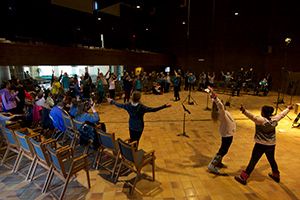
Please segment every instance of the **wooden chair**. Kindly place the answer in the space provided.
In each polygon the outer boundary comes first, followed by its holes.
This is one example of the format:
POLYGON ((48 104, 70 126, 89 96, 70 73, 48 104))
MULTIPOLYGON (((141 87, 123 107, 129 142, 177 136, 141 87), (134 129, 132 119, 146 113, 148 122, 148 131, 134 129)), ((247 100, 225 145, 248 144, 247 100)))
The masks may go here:
POLYGON ((141 172, 141 169, 148 164, 151 164, 152 166, 153 182, 155 179, 155 158, 156 160, 155 154, 155 150, 150 150, 152 151, 146 152, 141 149, 136 151, 135 145, 136 141, 135 141, 131 143, 127 143, 118 138, 118 142, 120 150, 121 158, 121 163, 120 163, 117 175, 115 179, 115 183, 117 182, 122 166, 124 165, 129 169, 137 173, 137 175, 134 181, 134 183, 130 193, 131 196, 135 188, 136 184, 141 172))
MULTIPOLYGON (((45 168, 45 169, 49 170, 51 164, 50 161, 49 155, 47 151, 46 146, 48 143, 53 149, 57 149, 57 143, 54 138, 53 140, 52 138, 47 140, 43 142, 39 142, 35 140, 32 138, 30 138, 30 142, 34 151, 34 158, 32 164, 28 173, 29 181, 32 181, 34 177, 35 172, 38 164, 45 168)), ((68 146, 64 147, 62 148, 68 148, 66 147, 68 146)))
POLYGON ((52 181, 54 174, 64 181, 64 187, 60 196, 60 199, 63 199, 65 192, 69 182, 70 178, 78 172, 82 170, 82 169, 86 169, 86 173, 88 182, 88 186, 90 189, 90 180, 88 166, 89 164, 87 160, 87 156, 86 154, 76 158, 73 157, 73 148, 69 146, 69 147, 64 148, 56 150, 54 150, 48 143, 46 146, 49 153, 51 159, 50 160, 51 164, 50 167, 42 192, 46 193, 52 181), (67 153, 68 154, 68 158, 63 161, 63 156, 62 158, 63 153, 67 153))
MULTIPOLYGON (((19 143, 19 151, 18 156, 15 162, 15 167, 13 172, 17 172, 19 168, 21 162, 24 156, 30 160, 31 160, 31 163, 34 159, 34 156, 35 154, 31 144, 29 141, 29 138, 37 138, 37 140, 40 140, 40 134, 36 134, 28 135, 22 133, 18 131, 15 131, 15 135, 19 143)), ((28 180, 30 173, 32 169, 32 163, 31 166, 27 175, 25 179, 26 180, 28 180)))
POLYGON ((72 140, 70 146, 72 146, 74 150, 76 144, 77 138, 78 140, 78 135, 76 131, 76 126, 75 126, 73 121, 71 117, 68 113, 62 113, 62 118, 63 116, 64 123, 66 127, 66 130, 63 137, 62 141, 64 141, 66 135, 68 135, 72 140))
MULTIPOLYGON (((6 144, 7 142, 7 148, 5 153, 2 159, 1 166, 3 165, 8 155, 9 151, 11 151, 17 154, 19 154, 20 148, 18 141, 16 138, 14 131, 6 128, 1 125, 0 127, 2 130, 2 134, 3 132, 5 139, 6 144)), ((17 163, 16 161, 12 169, 12 173, 14 171, 17 163)))
POLYGON ((113 169, 111 178, 113 178, 115 171, 119 158, 120 153, 119 152, 119 148, 118 141, 115 140, 115 134, 113 133, 107 133, 100 130, 97 131, 100 141, 100 146, 97 150, 97 153, 95 158, 94 161, 93 167, 97 169, 98 169, 99 165, 101 165, 102 158, 104 151, 105 150, 106 150, 105 154, 115 158, 115 161, 113 169))

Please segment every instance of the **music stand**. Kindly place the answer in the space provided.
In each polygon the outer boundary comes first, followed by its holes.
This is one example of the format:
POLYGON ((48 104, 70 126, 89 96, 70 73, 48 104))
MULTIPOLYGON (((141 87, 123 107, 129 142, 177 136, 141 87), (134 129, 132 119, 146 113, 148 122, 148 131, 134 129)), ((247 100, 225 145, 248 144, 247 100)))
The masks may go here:
POLYGON ((183 104, 182 102, 182 106, 184 110, 184 114, 183 127, 183 133, 176 135, 179 136, 184 136, 190 138, 187 134, 186 136, 185 127, 185 120, 186 112, 189 114, 191 114, 189 110, 186 109, 186 108, 183 104))
POLYGON ((210 93, 207 93, 207 105, 205 109, 203 110, 207 111, 211 111, 212 110, 208 107, 209 97, 210 93))
POLYGON ((187 97, 184 99, 183 103, 187 100, 188 100, 188 104, 191 105, 193 105, 195 103, 197 105, 198 105, 196 101, 195 101, 191 95, 191 86, 189 89, 189 93, 187 97), (190 101, 191 98, 193 101, 190 101))

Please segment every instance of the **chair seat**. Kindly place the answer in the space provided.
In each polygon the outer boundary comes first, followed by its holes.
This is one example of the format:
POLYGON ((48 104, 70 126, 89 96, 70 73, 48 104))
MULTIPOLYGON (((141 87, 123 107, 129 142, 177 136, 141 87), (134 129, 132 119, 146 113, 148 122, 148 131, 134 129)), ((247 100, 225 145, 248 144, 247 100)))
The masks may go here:
MULTIPOLYGON (((139 149, 141 150, 136 151, 136 156, 138 164, 139 165, 140 165, 144 154, 146 153, 143 149, 139 149)), ((145 160, 153 156, 150 154, 148 154, 145 158, 145 160)))
MULTIPOLYGON (((69 159, 64 162, 63 163, 65 169, 68 174, 69 172, 74 159, 77 159, 75 158, 71 158, 69 159)), ((81 160, 77 161, 75 166, 73 167, 75 167, 85 162, 84 161, 83 159, 79 159, 81 160)))

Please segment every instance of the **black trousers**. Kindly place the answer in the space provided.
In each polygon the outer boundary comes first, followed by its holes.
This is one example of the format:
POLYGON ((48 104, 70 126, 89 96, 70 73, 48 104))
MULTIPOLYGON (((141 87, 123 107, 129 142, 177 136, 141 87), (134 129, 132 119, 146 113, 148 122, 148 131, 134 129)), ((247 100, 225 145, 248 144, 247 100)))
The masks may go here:
POLYGON ((217 154, 217 155, 221 155, 223 157, 226 155, 229 149, 229 148, 231 145, 233 138, 233 136, 229 137, 222 137, 222 143, 220 148, 217 154))
POLYGON ((279 173, 277 163, 276 163, 274 155, 275 151, 275 145, 273 146, 264 145, 256 143, 254 147, 252 152, 252 156, 248 165, 245 171, 246 174, 250 175, 254 169, 254 168, 259 160, 262 156, 265 153, 268 160, 274 173, 279 173))
POLYGON ((124 103, 129 102, 130 96, 130 91, 132 90, 125 89, 124 92, 125 94, 124 99, 124 103))
POLYGON ((181 86, 174 86, 174 96, 177 100, 178 97, 180 100, 179 91, 179 87, 181 86))
POLYGON ((115 97, 115 89, 111 89, 112 90, 109 90, 111 100, 112 99, 116 98, 115 97))
POLYGON ((139 141, 141 137, 143 130, 139 131, 134 131, 136 130, 129 129, 130 133, 130 142, 137 141, 137 144, 139 144, 139 141))
POLYGON ((100 103, 101 105, 103 98, 103 92, 99 92, 98 95, 99 98, 98 99, 97 103, 100 103))

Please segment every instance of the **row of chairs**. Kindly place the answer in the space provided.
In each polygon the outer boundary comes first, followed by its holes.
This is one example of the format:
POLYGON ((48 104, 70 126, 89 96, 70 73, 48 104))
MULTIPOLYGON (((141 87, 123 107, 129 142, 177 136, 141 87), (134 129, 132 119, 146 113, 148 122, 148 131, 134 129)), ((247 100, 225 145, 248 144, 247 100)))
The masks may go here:
POLYGON ((31 164, 29 170, 25 179, 27 181, 33 181, 37 165, 39 165, 48 170, 48 174, 43 187, 42 192, 45 193, 49 188, 51 184, 54 174, 56 174, 60 179, 64 181, 64 187, 60 196, 60 199, 63 199, 67 187, 69 182, 70 178, 74 175, 80 170, 85 169, 88 181, 88 187, 90 188, 89 168, 87 167, 91 164, 87 160, 87 152, 84 152, 82 156, 76 158, 74 155, 73 147, 69 146, 61 146, 53 139, 49 139, 42 141, 41 135, 37 134, 29 134, 25 132, 14 131, 5 127, 4 128, 1 124, 0 129, 3 137, 2 138, 7 145, 6 151, 2 159, 1 166, 3 165, 10 151, 18 154, 11 172, 17 172, 24 156, 30 160, 31 164))
MULTIPOLYGON (((59 199, 63 199, 70 178, 77 172, 85 168, 86 170, 89 186, 90 186, 87 157, 88 152, 91 142, 85 148, 82 156, 78 158, 74 158, 74 151, 79 135, 79 127, 85 123, 72 119, 67 113, 63 113, 63 117, 67 130, 63 135, 63 142, 66 135, 72 135, 72 140, 69 146, 60 147, 56 140, 51 138, 43 141, 39 134, 33 134, 29 135, 21 132, 8 129, 5 127, 0 127, 0 129, 4 135, 3 140, 7 145, 7 149, 3 157, 1 165, 4 163, 9 151, 16 152, 18 156, 13 167, 12 172, 17 172, 23 157, 24 156, 32 161, 31 165, 25 180, 32 181, 38 164, 49 171, 42 191, 46 193, 49 188, 54 175, 55 174, 64 181, 64 188, 59 199)), ((114 133, 106 133, 97 128, 97 134, 99 138, 100 144, 93 163, 93 167, 97 169, 101 166, 107 168, 102 159, 108 155, 115 159, 111 177, 116 176, 114 182, 116 183, 120 175, 121 169, 124 166, 137 173, 133 186, 130 193, 131 195, 134 190, 142 168, 148 164, 152 164, 153 181, 155 178, 155 151, 146 152, 142 149, 138 150, 136 142, 128 143, 129 139, 123 140, 120 139, 116 140, 114 133), (116 170, 119 162, 119 169, 116 174, 116 170)))
MULTIPOLYGON (((120 159, 121 159, 120 165, 114 181, 116 183, 118 180, 122 166, 125 166, 131 170, 136 172, 137 174, 130 194, 134 193, 133 192, 140 174, 143 167, 148 164, 152 164, 153 181, 155 178, 155 159, 156 159, 154 150, 147 152, 141 149, 137 151, 137 141, 130 143, 129 144, 130 138, 123 141, 119 137, 116 141, 114 133, 108 133, 101 130, 97 127, 97 134, 100 144, 100 145, 96 152, 97 152, 93 163, 93 168, 98 169, 100 164, 103 168, 104 167, 112 172, 111 179, 115 174, 117 166, 120 159), (113 169, 108 169, 102 161, 107 155, 115 159, 113 169)), ((79 129, 84 123, 73 119, 66 113, 62 113, 62 114, 66 128, 66 131, 63 137, 63 142, 66 135, 74 135, 71 144, 74 148, 79 136, 79 129)), ((84 151, 88 152, 88 148, 84 151)))
MULTIPOLYGON (((93 167, 98 169, 100 165, 104 167, 106 166, 101 165, 103 158, 108 155, 114 158, 115 160, 114 166, 112 170, 109 170, 112 172, 111 179, 115 174, 117 165, 121 154, 121 160, 118 172, 114 181, 116 183, 120 174, 121 166, 126 166, 133 171, 135 171, 137 174, 130 194, 132 194, 138 179, 141 172, 142 167, 150 163, 152 166, 153 180, 155 180, 155 159, 156 159, 154 150, 147 152, 141 149, 137 151, 137 142, 127 143, 131 140, 129 138, 123 141, 119 138, 117 141, 115 138, 115 133, 110 133, 104 132, 97 128, 97 133, 100 144, 98 149, 93 163, 93 167)), ((62 113, 62 114, 66 128, 66 131, 63 137, 63 142, 66 135, 74 135, 71 144, 74 148, 79 136, 79 129, 84 123, 73 119, 66 113, 62 113)), ((85 150, 86 152, 89 150, 85 150)))

